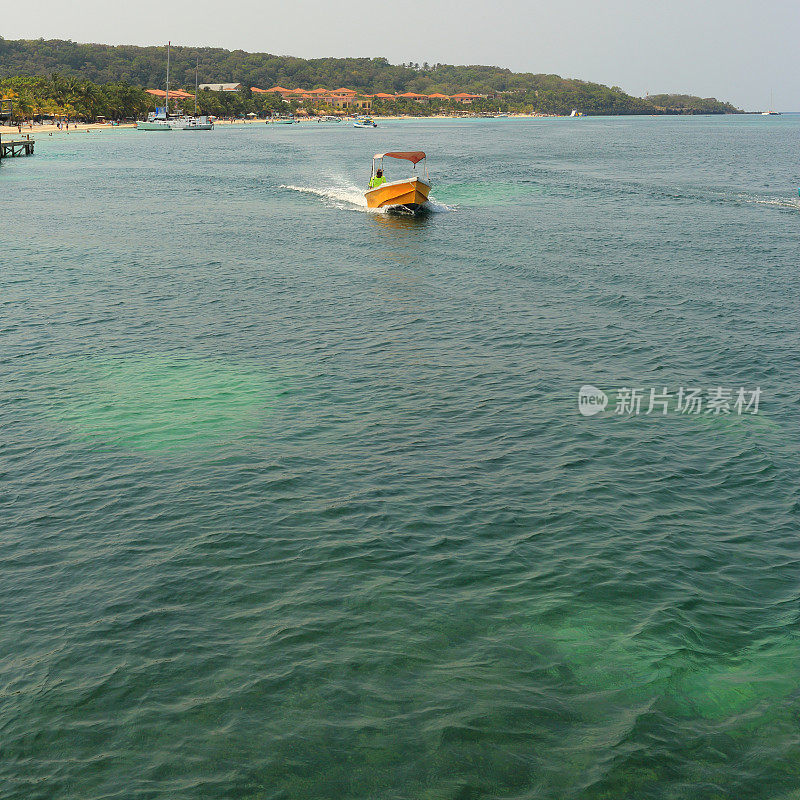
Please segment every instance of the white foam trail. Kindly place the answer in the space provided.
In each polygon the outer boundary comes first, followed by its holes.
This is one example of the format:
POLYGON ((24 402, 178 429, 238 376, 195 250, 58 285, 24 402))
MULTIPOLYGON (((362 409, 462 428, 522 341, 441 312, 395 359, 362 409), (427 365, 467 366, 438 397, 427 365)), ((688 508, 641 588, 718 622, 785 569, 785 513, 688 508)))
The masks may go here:
MULTIPOLYGON (((386 213, 387 209, 374 209, 368 208, 364 194, 364 190, 351 184, 344 184, 323 188, 298 186, 294 185, 281 185, 280 188, 317 196, 323 199, 331 207, 346 210, 354 210, 369 213, 386 213)), ((430 197, 425 206, 427 210, 433 213, 444 213, 454 210, 430 197)))
POLYGON ((368 213, 383 213, 385 209, 368 209, 364 191, 352 185, 338 186, 323 188, 307 187, 291 185, 281 185, 281 188, 317 196, 327 201, 328 206, 344 210, 356 210, 368 213))
POLYGON ((453 207, 437 201, 431 196, 425 205, 426 209, 434 213, 447 213, 456 209, 453 207))
POLYGON ((797 210, 800 210, 800 198, 760 198, 744 194, 737 195, 743 202, 769 206, 773 207, 797 210))

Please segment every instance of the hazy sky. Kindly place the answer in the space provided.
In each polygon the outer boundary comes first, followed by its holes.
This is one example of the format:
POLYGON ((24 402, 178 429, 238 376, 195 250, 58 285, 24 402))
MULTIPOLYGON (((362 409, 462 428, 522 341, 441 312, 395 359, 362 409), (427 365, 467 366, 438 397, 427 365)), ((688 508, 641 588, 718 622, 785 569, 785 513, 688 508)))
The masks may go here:
POLYGON ((3 12, 2 35, 6 38, 60 38, 103 43, 160 44, 169 39, 178 44, 218 46, 308 57, 337 56, 384 56, 392 62, 492 64, 523 71, 554 73, 617 85, 635 95, 668 91, 714 96, 752 110, 766 107, 773 89, 776 110, 800 110, 800 1, 792 0, 672 0, 648 3, 643 0, 465 0, 405 0, 401 2, 350 0, 297 0, 268 4, 260 0, 139 0, 119 3, 106 0, 31 0, 25 3, 8 3, 3 12))

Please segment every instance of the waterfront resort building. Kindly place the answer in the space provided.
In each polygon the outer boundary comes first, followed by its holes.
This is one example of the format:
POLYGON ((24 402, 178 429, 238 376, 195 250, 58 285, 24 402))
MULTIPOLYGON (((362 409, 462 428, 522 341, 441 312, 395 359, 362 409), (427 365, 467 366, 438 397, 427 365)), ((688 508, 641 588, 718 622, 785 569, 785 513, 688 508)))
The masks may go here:
POLYGON ((199 84, 199 90, 220 91, 241 91, 243 87, 241 83, 208 83, 204 84, 199 84))

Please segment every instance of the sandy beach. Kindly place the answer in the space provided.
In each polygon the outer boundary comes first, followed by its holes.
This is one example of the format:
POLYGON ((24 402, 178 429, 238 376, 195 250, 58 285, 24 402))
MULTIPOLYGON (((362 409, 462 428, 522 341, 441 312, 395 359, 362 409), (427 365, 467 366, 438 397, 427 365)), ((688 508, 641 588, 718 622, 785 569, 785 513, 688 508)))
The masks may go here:
POLYGON ((22 126, 21 130, 16 126, 0 126, 0 134, 5 135, 12 135, 18 138, 29 135, 35 138, 43 135, 64 134, 68 134, 84 132, 88 132, 96 130, 109 130, 117 128, 134 128, 136 123, 128 123, 117 125, 93 123, 70 123, 68 131, 66 128, 59 129, 53 124, 40 125, 36 124, 32 126, 26 124, 22 126))
MULTIPOLYGON (((136 127, 136 123, 127 122, 114 125, 107 123, 74 123, 70 122, 68 130, 63 126, 60 130, 55 124, 36 124, 32 125, 24 124, 20 130, 17 126, 0 125, 0 134, 12 136, 19 138, 29 135, 35 138, 44 135, 65 135, 95 131, 104 131, 120 129, 131 129, 136 127)), ((264 120, 215 120, 215 125, 250 124, 259 123, 263 124, 264 120)))

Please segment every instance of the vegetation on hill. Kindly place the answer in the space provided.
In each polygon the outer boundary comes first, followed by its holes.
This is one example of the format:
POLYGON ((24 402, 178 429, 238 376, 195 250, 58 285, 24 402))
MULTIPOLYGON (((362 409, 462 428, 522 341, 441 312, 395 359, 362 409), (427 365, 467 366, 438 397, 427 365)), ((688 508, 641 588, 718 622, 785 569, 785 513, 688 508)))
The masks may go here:
MULTIPOLYGON (((235 50, 172 46, 171 84, 192 90, 198 61, 200 83, 239 82, 248 87, 268 88, 275 85, 306 88, 346 86, 365 93, 394 93, 409 92, 454 94, 460 92, 495 95, 472 106, 473 110, 493 110, 568 114, 574 107, 587 114, 713 113, 729 113, 737 111, 730 104, 679 95, 657 95, 665 104, 630 96, 619 88, 552 75, 513 72, 500 67, 415 64, 392 65, 384 58, 339 58, 307 59, 235 50), (669 105, 677 97, 678 106, 669 105)), ((0 40, 0 79, 14 76, 76 78, 86 86, 98 84, 117 86, 163 88, 166 62, 165 48, 87 44, 58 40, 0 40)), ((215 98, 204 92, 207 113, 258 113, 275 101, 258 98, 246 92, 239 98, 215 98)), ((441 108, 436 104, 425 106, 401 102, 390 110, 420 114, 433 113, 441 108)))
POLYGON ((669 113, 698 114, 718 114, 739 113, 738 109, 731 104, 712 98, 702 98, 690 95, 680 94, 659 94, 648 96, 647 100, 659 110, 669 113))

